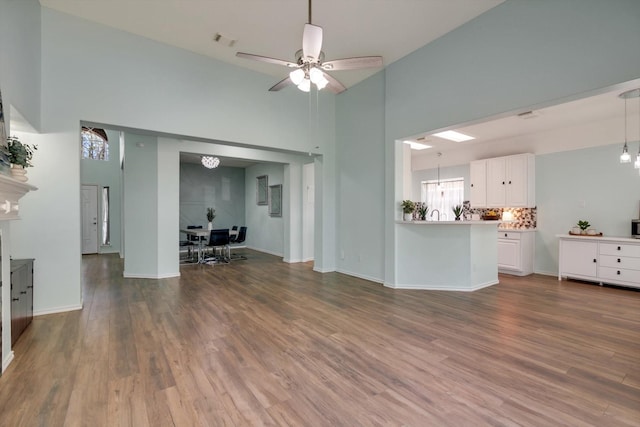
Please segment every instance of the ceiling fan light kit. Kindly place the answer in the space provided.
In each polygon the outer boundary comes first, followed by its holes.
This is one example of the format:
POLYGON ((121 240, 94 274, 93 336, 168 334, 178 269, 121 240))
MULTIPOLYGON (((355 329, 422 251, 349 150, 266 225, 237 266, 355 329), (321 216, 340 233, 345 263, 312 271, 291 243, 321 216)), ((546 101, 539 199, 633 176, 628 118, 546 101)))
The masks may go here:
POLYGON ((236 53, 237 57, 281 65, 291 68, 297 68, 288 75, 290 76, 273 85, 268 91, 278 91, 290 85, 294 85, 304 92, 309 92, 312 82, 319 91, 325 88, 336 94, 343 92, 347 88, 336 79, 324 71, 330 70, 337 71, 379 67, 383 65, 382 57, 378 56, 355 57, 340 59, 324 62, 324 52, 322 51, 323 33, 322 27, 311 24, 312 8, 311 0, 309 0, 308 23, 304 24, 302 47, 295 55, 296 61, 292 62, 274 58, 241 52, 236 53))

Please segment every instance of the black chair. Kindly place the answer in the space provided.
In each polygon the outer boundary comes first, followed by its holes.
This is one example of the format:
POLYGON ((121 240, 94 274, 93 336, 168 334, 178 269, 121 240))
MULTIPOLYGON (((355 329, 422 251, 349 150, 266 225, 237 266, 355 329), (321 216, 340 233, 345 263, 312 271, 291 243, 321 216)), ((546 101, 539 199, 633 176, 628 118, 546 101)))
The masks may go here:
POLYGON ((235 225, 233 226, 232 226, 230 234, 230 241, 231 243, 235 242, 238 236, 237 231, 239 226, 235 225))
POLYGON ((209 240, 206 246, 212 250, 212 256, 205 259, 205 262, 212 264, 217 263, 229 263, 229 257, 224 253, 229 251, 229 229, 215 229, 211 231, 209 240), (219 257, 215 252, 220 249, 221 254, 219 257))
POLYGON ((237 237, 229 246, 229 260, 247 260, 246 256, 242 255, 235 255, 231 254, 231 250, 235 249, 246 248, 244 244, 246 238, 247 228, 246 226, 242 226, 239 231, 237 237))
MULTIPOLYGON (((184 262, 192 262, 193 260, 192 250, 194 246, 196 246, 199 242, 199 236, 188 235, 186 240, 181 240, 179 244, 181 248, 186 247, 188 252, 187 253, 187 258, 184 262)), ((185 228, 190 229, 202 229, 202 226, 189 225, 185 228)))

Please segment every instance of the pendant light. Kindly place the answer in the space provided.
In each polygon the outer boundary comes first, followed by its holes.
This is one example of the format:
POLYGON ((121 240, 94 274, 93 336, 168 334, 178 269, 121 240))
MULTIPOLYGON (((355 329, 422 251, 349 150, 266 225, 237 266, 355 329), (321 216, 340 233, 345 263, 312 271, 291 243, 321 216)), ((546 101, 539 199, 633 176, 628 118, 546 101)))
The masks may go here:
MULTIPOLYGON (((639 128, 639 134, 638 138, 640 142, 640 87, 639 89, 635 89, 624 92, 619 95, 620 98, 624 99, 625 103, 625 113, 624 122, 625 142, 623 148, 622 154, 620 156, 620 163, 631 163, 632 160, 628 150, 627 123, 627 105, 628 99, 633 98, 638 98, 639 102, 638 120, 639 128)), ((634 168, 640 169, 640 146, 634 164, 634 168)))
POLYGON ((202 156, 201 158, 201 162, 203 166, 209 169, 213 169, 218 167, 220 163, 220 162, 219 158, 211 156, 202 156))

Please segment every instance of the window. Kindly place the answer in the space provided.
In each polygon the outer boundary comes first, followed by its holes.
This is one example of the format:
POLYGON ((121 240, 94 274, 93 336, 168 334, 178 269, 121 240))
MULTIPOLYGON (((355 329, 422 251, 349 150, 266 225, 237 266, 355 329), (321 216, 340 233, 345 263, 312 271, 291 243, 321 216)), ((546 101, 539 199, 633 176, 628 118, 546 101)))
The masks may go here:
POLYGON ((454 220, 452 209, 454 206, 463 204, 464 190, 464 178, 455 178, 440 181, 440 187, 436 180, 422 182, 421 201, 426 203, 431 213, 436 208, 440 213, 440 219, 454 220))
POLYGON ((109 153, 108 138, 104 129, 84 127, 83 125, 81 133, 82 143, 82 159, 90 159, 108 161, 109 159, 109 153))

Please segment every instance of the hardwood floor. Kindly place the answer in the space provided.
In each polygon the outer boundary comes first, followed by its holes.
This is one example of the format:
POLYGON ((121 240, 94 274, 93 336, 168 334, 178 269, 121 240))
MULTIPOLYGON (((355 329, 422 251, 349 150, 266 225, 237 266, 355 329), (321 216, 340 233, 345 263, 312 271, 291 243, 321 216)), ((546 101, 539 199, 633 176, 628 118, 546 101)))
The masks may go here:
POLYGON ((337 273, 318 274, 307 264, 286 264, 271 256, 248 251, 249 259, 226 265, 181 267, 181 278, 157 280, 123 279, 121 261, 114 255, 90 256, 83 258, 84 310, 37 317, 15 346, 16 358, 0 380, 0 426, 244 426, 267 425, 318 426, 479 426, 483 425, 528 426, 640 426, 640 292, 565 281, 538 275, 521 278, 501 275, 499 285, 471 293, 395 290, 337 273))

